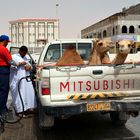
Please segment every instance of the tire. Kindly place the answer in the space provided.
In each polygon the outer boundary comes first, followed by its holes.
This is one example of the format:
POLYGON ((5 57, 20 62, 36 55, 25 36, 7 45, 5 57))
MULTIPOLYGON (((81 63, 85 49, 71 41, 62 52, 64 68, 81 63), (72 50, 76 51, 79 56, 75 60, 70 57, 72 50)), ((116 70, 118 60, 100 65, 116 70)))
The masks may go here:
POLYGON ((54 124, 54 117, 50 115, 47 115, 44 111, 40 104, 39 104, 38 108, 39 120, 39 128, 42 129, 50 129, 54 124))
POLYGON ((0 136, 2 132, 3 134, 4 131, 5 123, 2 118, 0 115, 0 136))
POLYGON ((113 125, 116 126, 125 126, 126 123, 130 116, 131 115, 129 115, 125 112, 110 112, 110 118, 111 120, 113 125))

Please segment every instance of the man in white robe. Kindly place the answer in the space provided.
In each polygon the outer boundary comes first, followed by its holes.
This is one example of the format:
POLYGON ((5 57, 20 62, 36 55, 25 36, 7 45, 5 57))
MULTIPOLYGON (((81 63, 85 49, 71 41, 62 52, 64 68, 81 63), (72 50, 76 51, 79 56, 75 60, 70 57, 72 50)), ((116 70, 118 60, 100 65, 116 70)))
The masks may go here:
MULTIPOLYGON (((30 60, 28 56, 26 55, 28 51, 27 47, 25 46, 21 46, 18 54, 14 54, 12 57, 12 59, 18 64, 20 65, 16 67, 11 67, 10 76, 10 87, 13 104, 15 110, 17 114, 23 112, 23 108, 21 100, 19 94, 18 89, 18 85, 21 78, 25 77, 30 75, 30 71, 32 67, 31 66, 29 62, 30 60), (24 62, 26 63, 23 63, 24 62)), ((29 111, 27 110, 32 109, 36 108, 36 105, 35 92, 33 88, 33 85, 31 81, 27 81, 26 79, 22 79, 20 83, 20 91, 21 95, 24 105, 24 112, 29 111)))

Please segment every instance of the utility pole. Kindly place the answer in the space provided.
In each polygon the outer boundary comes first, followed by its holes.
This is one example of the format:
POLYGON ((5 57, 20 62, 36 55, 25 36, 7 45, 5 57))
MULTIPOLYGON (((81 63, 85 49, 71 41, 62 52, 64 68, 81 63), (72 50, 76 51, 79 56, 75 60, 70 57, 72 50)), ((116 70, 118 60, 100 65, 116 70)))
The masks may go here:
POLYGON ((56 17, 58 20, 58 7, 59 5, 56 1, 56 17))
POLYGON ((58 9, 59 5, 57 0, 56 1, 56 6, 55 4, 56 8, 56 18, 58 21, 58 38, 60 38, 60 20, 58 16, 58 9))

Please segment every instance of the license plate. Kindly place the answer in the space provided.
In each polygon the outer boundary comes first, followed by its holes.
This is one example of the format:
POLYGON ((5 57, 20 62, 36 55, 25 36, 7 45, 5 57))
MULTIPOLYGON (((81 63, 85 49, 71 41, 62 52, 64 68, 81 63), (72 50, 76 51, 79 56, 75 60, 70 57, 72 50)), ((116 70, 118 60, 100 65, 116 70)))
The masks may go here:
POLYGON ((86 108, 87 106, 87 111, 96 111, 109 110, 111 109, 111 107, 110 103, 106 103, 103 102, 99 103, 87 104, 86 108))

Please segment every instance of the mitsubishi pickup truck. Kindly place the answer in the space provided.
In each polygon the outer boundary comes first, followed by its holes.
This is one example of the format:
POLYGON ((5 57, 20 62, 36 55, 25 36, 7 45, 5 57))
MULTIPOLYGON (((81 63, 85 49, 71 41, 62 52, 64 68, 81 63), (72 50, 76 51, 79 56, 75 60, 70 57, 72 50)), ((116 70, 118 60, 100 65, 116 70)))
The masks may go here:
MULTIPOLYGON (((71 116, 80 114, 84 113, 88 113, 101 112, 102 114, 109 113, 113 125, 120 126, 125 125, 130 116, 135 117, 139 115, 140 105, 140 63, 134 63, 134 61, 138 61, 140 57, 139 51, 135 52, 135 54, 129 54, 126 61, 129 62, 121 65, 104 64, 100 65, 96 65, 91 66, 87 65, 92 47, 94 47, 92 43, 92 39, 61 39, 59 40, 53 41, 47 44, 42 51, 38 61, 38 67, 36 75, 36 89, 38 102, 39 120, 39 124, 40 128, 49 128, 53 126, 56 118, 66 118, 71 116), (85 65, 68 66, 54 66, 63 53, 66 48, 70 44, 74 45, 85 63, 85 65), (131 62, 133 58, 133 62, 131 62)), ((117 54, 110 54, 110 60, 117 54)))

